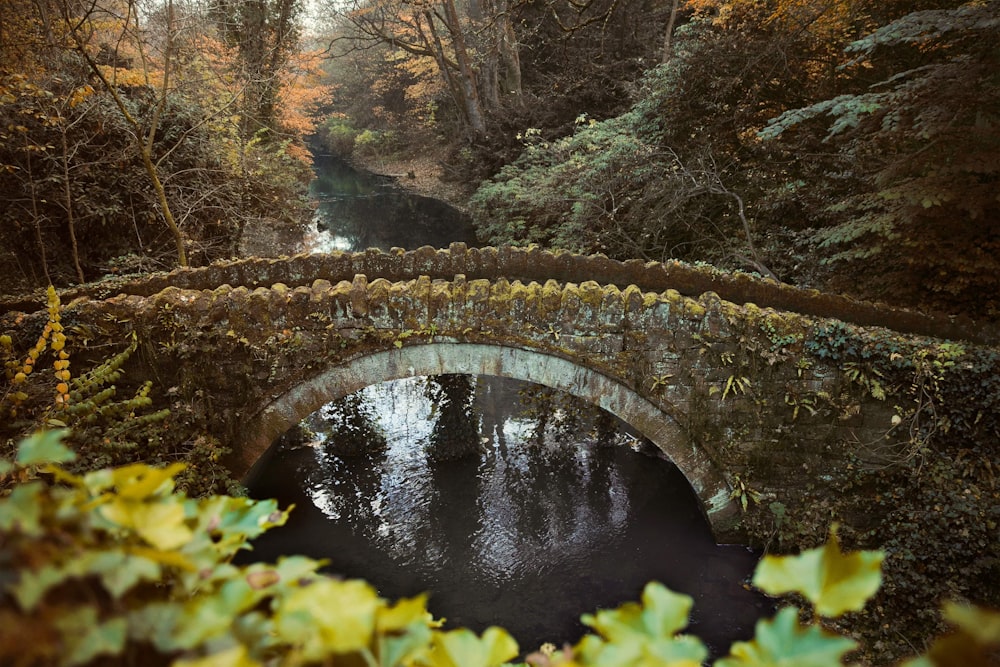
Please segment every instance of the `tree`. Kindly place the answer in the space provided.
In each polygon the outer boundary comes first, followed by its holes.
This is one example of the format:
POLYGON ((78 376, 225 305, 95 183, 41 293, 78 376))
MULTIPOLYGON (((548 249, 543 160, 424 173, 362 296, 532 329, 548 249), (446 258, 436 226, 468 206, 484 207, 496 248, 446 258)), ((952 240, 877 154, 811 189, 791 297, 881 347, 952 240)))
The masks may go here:
POLYGON ((344 9, 331 9, 333 15, 354 28, 354 38, 363 42, 387 45, 417 58, 432 58, 462 119, 464 126, 475 134, 485 134, 486 123, 480 91, 480 83, 475 72, 467 40, 468 20, 462 20, 453 0, 438 0, 434 2, 411 2, 407 0, 354 0, 344 9))
MULTIPOLYGON (((156 193, 163 219, 175 243, 178 264, 183 267, 188 265, 185 239, 174 218, 153 154, 154 143, 168 98, 173 65, 175 33, 177 29, 173 0, 167 0, 165 8, 166 20, 166 32, 160 59, 158 99, 144 123, 135 117, 120 90, 116 67, 112 67, 110 73, 100 66, 93 51, 95 45, 91 39, 99 29, 98 24, 109 23, 118 25, 114 43, 133 45, 142 63, 142 75, 147 86, 151 78, 150 63, 137 6, 133 0, 126 0, 124 8, 124 20, 118 21, 119 14, 111 8, 99 7, 95 2, 81 15, 76 14, 77 7, 66 1, 59 7, 66 32, 94 75, 112 99, 134 134, 135 147, 141 159, 147 175, 156 193)), ((119 54, 112 56, 117 60, 119 54)))
POLYGON ((91 279, 104 272, 145 270, 175 265, 179 247, 172 231, 164 223, 164 203, 182 238, 187 262, 202 262, 235 254, 242 231, 249 222, 262 221, 269 226, 301 223, 308 166, 301 137, 311 129, 309 117, 323 88, 306 91, 316 66, 303 60, 279 70, 280 87, 273 142, 241 141, 239 104, 244 88, 231 74, 236 50, 221 41, 201 4, 126 2, 76 6, 69 0, 13 3, 0 22, 0 32, 21 28, 24 42, 36 49, 25 53, 18 40, 0 42, 0 264, 10 278, 3 287, 10 290, 91 279))
POLYGON ((853 166, 860 187, 849 192, 827 189, 833 224, 813 230, 812 237, 818 248, 832 252, 828 262, 864 269, 870 294, 890 290, 912 302, 930 303, 946 309, 995 315, 1000 312, 1000 301, 995 297, 1000 287, 1000 206, 995 196, 1000 176, 1000 54, 994 46, 1000 38, 1000 7, 994 2, 910 13, 848 46, 850 72, 863 92, 852 92, 783 113, 760 133, 766 140, 780 137, 791 146, 803 136, 819 137, 821 144, 835 147, 840 158, 853 166))
POLYGON ((225 43, 236 48, 236 58, 233 70, 241 88, 241 137, 247 142, 260 131, 271 132, 277 129, 279 92, 282 86, 281 73, 297 50, 299 31, 298 19, 301 9, 301 0, 212 0, 210 12, 225 43))

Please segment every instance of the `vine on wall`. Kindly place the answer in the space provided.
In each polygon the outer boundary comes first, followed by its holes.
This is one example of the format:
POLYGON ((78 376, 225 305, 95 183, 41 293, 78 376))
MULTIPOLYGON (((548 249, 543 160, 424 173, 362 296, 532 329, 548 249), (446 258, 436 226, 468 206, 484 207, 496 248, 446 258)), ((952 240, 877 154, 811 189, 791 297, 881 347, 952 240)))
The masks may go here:
POLYGON ((1000 356, 995 349, 938 340, 902 337, 882 329, 864 329, 835 321, 814 325, 805 337, 788 336, 779 318, 768 315, 747 325, 741 352, 768 362, 757 367, 761 373, 796 370, 800 373, 822 364, 834 365, 843 380, 837 392, 788 393, 784 401, 792 419, 870 423, 880 402, 884 404, 885 422, 871 438, 830 441, 821 454, 827 462, 821 471, 803 469, 801 486, 778 492, 769 486, 765 469, 754 470, 755 456, 729 446, 728 455, 742 457, 748 467, 733 484, 741 502, 749 501, 743 524, 756 542, 785 550, 818 539, 823 526, 832 519, 843 522, 842 534, 852 545, 884 548, 886 581, 870 609, 837 621, 866 639, 867 656, 878 664, 887 664, 945 626, 937 606, 941 598, 953 597, 1000 606, 1000 454, 994 445, 1000 438, 1000 356))

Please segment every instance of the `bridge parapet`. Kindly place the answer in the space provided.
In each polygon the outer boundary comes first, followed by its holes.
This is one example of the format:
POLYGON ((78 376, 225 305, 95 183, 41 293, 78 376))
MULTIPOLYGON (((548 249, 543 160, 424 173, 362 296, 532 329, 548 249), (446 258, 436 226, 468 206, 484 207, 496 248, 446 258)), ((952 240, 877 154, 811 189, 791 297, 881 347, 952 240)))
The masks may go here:
MULTIPOLYGON (((252 289, 282 283, 295 288, 320 278, 335 283, 358 274, 398 281, 425 275, 433 279, 447 279, 464 274, 468 279, 544 281, 552 279, 562 282, 637 285, 641 290, 657 292, 673 289, 690 298, 712 291, 727 301, 839 320, 862 326, 880 326, 902 332, 992 345, 1000 341, 998 328, 964 318, 902 309, 809 289, 804 289, 743 273, 727 273, 705 266, 694 266, 675 261, 663 263, 637 260, 617 261, 602 255, 580 255, 562 251, 550 251, 532 247, 471 248, 456 242, 447 249, 424 247, 412 251, 371 249, 356 253, 343 252, 221 261, 205 267, 180 269, 132 280, 118 279, 63 291, 64 303, 80 297, 106 298, 120 293, 149 296, 170 286, 186 289, 212 289, 221 284, 242 285, 252 289)), ((0 311, 41 309, 45 300, 19 300, 0 303, 0 311)))

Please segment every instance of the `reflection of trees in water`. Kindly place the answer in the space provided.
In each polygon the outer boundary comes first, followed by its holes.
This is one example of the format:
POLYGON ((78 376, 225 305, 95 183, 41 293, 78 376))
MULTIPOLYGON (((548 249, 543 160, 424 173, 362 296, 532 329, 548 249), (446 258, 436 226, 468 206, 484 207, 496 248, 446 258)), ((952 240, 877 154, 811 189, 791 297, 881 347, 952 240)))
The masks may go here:
POLYGON ((476 384, 476 394, 475 399, 481 425, 480 431, 483 438, 494 443, 498 454, 501 458, 506 458, 508 451, 508 446, 506 432, 506 424, 511 418, 519 400, 518 388, 522 383, 489 376, 478 376, 476 384))
POLYGON ((327 404, 303 421, 310 429, 325 441, 325 446, 342 456, 376 456, 384 453, 387 446, 387 440, 374 419, 374 409, 361 390, 327 404))
MULTIPOLYGON (((574 641, 584 629, 575 621, 581 613, 633 599, 651 577, 700 598, 695 614, 728 631, 738 617, 741 574, 713 575, 726 568, 714 562, 712 536, 682 475, 661 461, 635 454, 627 446, 601 447, 595 441, 601 419, 620 427, 611 415, 586 422, 585 430, 561 442, 550 418, 541 447, 533 441, 538 424, 524 414, 519 382, 497 378, 441 376, 432 380, 410 379, 366 389, 362 401, 336 419, 385 433, 388 445, 383 456, 343 456, 333 435, 325 446, 296 447, 287 453, 298 456, 293 469, 274 470, 288 488, 282 493, 274 479, 262 492, 300 505, 287 526, 273 532, 274 541, 253 554, 271 561, 279 554, 301 552, 330 560, 332 573, 371 578, 384 596, 394 598, 432 590, 431 609, 451 622, 482 630, 492 623, 508 626, 529 651, 543 640, 574 641), (431 456, 432 450, 451 447, 449 424, 458 428, 469 456, 431 456), (492 447, 480 448, 479 434, 494 442, 492 447)), ((543 404, 565 406, 568 402, 556 399, 543 404)), ((625 440, 617 430, 610 441, 625 440)))
POLYGON ((590 402, 561 391, 537 384, 529 384, 520 391, 521 405, 521 416, 533 421, 532 441, 539 446, 548 443, 562 444, 574 440, 578 441, 586 434, 597 441, 609 439, 609 426, 616 423, 615 418, 590 402))
POLYGON ((311 186, 311 193, 321 198, 314 218, 319 228, 347 240, 349 250, 362 250, 373 246, 387 250, 392 247, 404 247, 411 248, 423 245, 445 247, 455 240, 475 244, 475 235, 468 217, 459 210, 440 200, 410 194, 397 188, 391 179, 359 173, 339 160, 324 160, 315 164, 316 179, 311 186))
POLYGON ((428 377, 425 394, 432 404, 432 409, 436 416, 427 449, 429 459, 441 461, 453 460, 471 456, 479 452, 479 418, 473 408, 475 395, 472 376, 459 374, 442 374, 428 377))

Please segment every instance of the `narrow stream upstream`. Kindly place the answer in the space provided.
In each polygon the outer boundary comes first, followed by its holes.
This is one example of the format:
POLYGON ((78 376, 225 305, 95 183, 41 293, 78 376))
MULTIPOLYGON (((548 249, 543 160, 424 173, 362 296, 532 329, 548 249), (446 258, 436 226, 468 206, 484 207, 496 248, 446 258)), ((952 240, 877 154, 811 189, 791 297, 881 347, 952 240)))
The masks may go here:
MULTIPOLYGON (((579 615, 637 599, 644 583, 654 579, 695 598, 692 627, 718 655, 734 640, 751 637, 755 620, 770 609, 768 601, 743 587, 757 559, 746 547, 716 546, 695 494, 675 465, 655 455, 627 426, 569 396, 531 384, 497 377, 440 376, 412 378, 376 385, 324 407, 275 444, 247 482, 252 497, 276 497, 282 505, 296 504, 289 523, 258 540, 251 557, 267 560, 295 552, 329 560, 328 572, 367 579, 388 599, 430 591, 429 609, 452 627, 466 626, 478 632, 497 624, 511 631, 526 654, 548 640, 558 645, 577 640, 585 631, 579 615)), ((336 159, 316 158, 317 231, 306 239, 314 251, 474 243, 473 231, 464 216, 440 201, 400 193, 387 179, 360 174, 336 159)))

